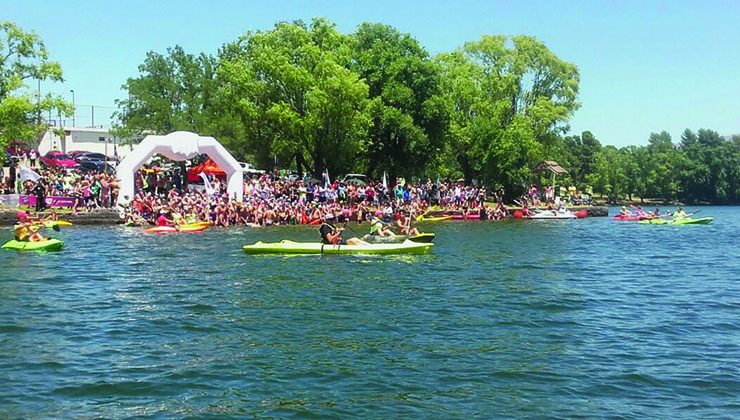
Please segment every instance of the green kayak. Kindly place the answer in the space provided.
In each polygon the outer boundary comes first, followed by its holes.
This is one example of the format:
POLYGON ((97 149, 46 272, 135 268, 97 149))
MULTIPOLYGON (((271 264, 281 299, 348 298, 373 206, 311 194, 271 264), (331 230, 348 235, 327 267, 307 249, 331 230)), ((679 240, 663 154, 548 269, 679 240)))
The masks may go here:
POLYGON ((386 243, 402 243, 407 239, 413 242, 424 243, 428 243, 433 242, 436 236, 434 233, 420 233, 420 234, 412 236, 407 237, 404 235, 381 236, 375 235, 366 235, 361 238, 365 241, 373 244, 386 243))
POLYGON ((9 249, 23 251, 59 251, 64 246, 64 242, 58 239, 51 238, 44 241, 33 242, 12 240, 5 243, 2 247, 4 249, 9 249))
POLYGON ((419 254, 429 252, 434 245, 431 243, 418 243, 407 240, 401 243, 391 243, 359 245, 327 245, 320 243, 306 243, 285 240, 275 243, 269 243, 257 242, 251 245, 246 245, 242 248, 246 254, 419 254))
POLYGON ((640 221, 637 223, 644 224, 648 224, 671 225, 679 225, 702 224, 709 224, 713 222, 713 217, 705 217, 696 219, 690 218, 674 220, 653 219, 640 221))

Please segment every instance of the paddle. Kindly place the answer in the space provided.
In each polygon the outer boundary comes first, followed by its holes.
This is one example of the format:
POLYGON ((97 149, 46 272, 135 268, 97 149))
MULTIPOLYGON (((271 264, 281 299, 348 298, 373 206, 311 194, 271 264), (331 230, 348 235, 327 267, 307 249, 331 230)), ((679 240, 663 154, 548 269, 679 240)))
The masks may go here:
POLYGON ((361 237, 361 235, 348 225, 348 222, 344 222, 343 229, 345 228, 349 228, 350 232, 351 231, 356 235, 358 235, 358 237, 361 237))
POLYGON ((50 228, 55 231, 58 232, 60 232, 60 228, 58 224, 54 223, 50 225, 45 225, 47 224, 43 221, 38 222, 34 223, 35 226, 39 226, 43 228, 50 228))
POLYGON ((410 229, 411 221, 414 216, 414 212, 412 211, 410 211, 406 228, 406 239, 408 240, 410 236, 410 229))
POLYGON ((694 215, 702 211, 700 209, 691 213, 687 213, 685 217, 685 219, 689 219, 694 215))

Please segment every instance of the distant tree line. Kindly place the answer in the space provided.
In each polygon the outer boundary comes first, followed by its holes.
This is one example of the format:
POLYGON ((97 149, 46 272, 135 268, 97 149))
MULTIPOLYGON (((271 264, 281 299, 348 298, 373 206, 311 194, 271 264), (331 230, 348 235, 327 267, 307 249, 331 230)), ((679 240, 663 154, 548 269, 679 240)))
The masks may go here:
POLYGON ((630 146, 619 148, 612 146, 603 146, 588 130, 580 136, 568 136, 563 138, 560 160, 569 170, 570 180, 577 185, 591 184, 595 191, 609 197, 613 200, 654 198, 691 203, 710 203, 721 204, 740 203, 740 134, 726 139, 714 130, 701 129, 696 132, 686 129, 682 134, 679 142, 675 145, 668 132, 652 133, 647 146, 630 146))

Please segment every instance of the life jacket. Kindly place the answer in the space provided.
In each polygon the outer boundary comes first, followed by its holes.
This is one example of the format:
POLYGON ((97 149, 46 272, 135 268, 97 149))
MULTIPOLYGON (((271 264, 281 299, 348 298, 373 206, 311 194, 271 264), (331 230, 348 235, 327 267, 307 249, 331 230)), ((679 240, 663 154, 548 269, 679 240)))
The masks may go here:
POLYGON ((21 241, 27 241, 31 235, 33 233, 32 232, 27 224, 20 224, 15 226, 14 231, 15 229, 15 236, 16 240, 21 241))
POLYGON ((322 222, 319 228, 319 232, 321 236, 322 243, 327 244, 335 244, 341 240, 337 234, 334 239, 330 238, 329 235, 334 235, 336 228, 331 224, 327 222, 322 222))

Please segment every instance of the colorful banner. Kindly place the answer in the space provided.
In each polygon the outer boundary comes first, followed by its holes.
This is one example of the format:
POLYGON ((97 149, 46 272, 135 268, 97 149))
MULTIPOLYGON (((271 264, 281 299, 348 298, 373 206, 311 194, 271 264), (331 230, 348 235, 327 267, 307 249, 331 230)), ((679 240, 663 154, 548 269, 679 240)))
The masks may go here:
MULTIPOLYGON (((74 204, 75 198, 67 196, 46 196, 45 200, 47 207, 66 207, 71 208, 74 204)), ((18 201, 19 205, 35 207, 37 200, 35 195, 20 195, 18 201)))

